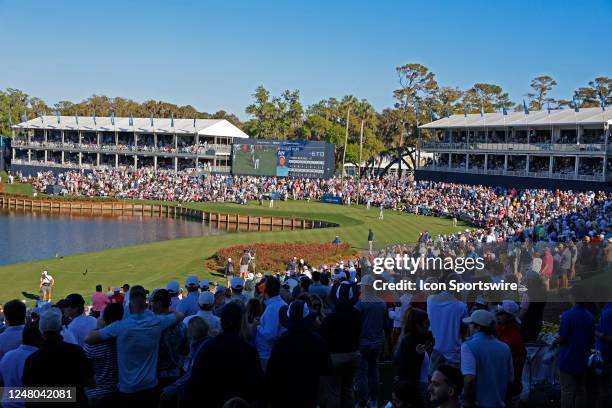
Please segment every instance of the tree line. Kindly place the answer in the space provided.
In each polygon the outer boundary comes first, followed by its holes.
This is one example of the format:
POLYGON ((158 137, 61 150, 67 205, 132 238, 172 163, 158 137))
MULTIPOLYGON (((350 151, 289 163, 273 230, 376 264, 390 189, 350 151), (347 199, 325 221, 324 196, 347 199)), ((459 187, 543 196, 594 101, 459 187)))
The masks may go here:
MULTIPOLYGON (((447 115, 524 109, 523 102, 513 102, 499 84, 477 83, 466 90, 439 84, 434 73, 421 64, 407 64, 396 68, 398 88, 393 91, 394 105, 378 111, 366 100, 349 94, 341 98, 329 97, 306 107, 301 103, 299 90, 286 90, 276 96, 260 85, 252 95, 253 101, 244 109, 250 119, 242 123, 235 114, 222 111, 213 113, 199 112, 192 105, 179 106, 165 101, 149 100, 140 103, 131 99, 94 95, 80 102, 61 101, 51 106, 39 98, 30 96, 19 90, 10 88, 0 92, 0 134, 10 134, 10 125, 20 122, 24 115, 31 119, 39 115, 58 112, 62 115, 90 116, 94 113, 99 116, 110 116, 112 112, 117 116, 194 118, 227 119, 254 138, 322 140, 336 145, 336 162, 341 164, 344 153, 345 138, 347 133, 346 162, 357 165, 360 157, 360 141, 362 140, 361 158, 366 172, 379 165, 385 157, 390 159, 389 167, 395 163, 411 167, 416 164, 417 126, 447 115)), ((575 105, 579 107, 593 107, 612 103, 612 78, 598 77, 577 89, 570 99, 554 99, 550 95, 557 83, 550 75, 540 75, 531 80, 525 103, 530 110, 557 109, 575 105)))

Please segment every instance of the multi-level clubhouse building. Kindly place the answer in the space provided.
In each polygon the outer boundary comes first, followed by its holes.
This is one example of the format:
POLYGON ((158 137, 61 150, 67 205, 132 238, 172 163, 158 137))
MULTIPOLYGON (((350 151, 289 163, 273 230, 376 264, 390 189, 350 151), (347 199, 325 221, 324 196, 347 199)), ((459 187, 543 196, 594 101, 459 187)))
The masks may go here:
POLYGON ((43 169, 102 168, 162 169, 178 171, 188 169, 226 173, 230 171, 231 161, 231 146, 235 138, 248 138, 247 134, 226 120, 208 119, 177 119, 110 117, 43 116, 13 126, 12 153, 12 169, 27 174, 43 169))
POLYGON ((479 184, 514 186, 518 188, 533 187, 581 189, 602 188, 609 189, 612 178, 612 150, 610 132, 612 120, 612 109, 582 108, 577 111, 573 109, 544 111, 472 114, 464 115, 454 115, 420 126, 422 136, 421 151, 431 153, 433 157, 416 171, 417 178, 422 179, 479 184))

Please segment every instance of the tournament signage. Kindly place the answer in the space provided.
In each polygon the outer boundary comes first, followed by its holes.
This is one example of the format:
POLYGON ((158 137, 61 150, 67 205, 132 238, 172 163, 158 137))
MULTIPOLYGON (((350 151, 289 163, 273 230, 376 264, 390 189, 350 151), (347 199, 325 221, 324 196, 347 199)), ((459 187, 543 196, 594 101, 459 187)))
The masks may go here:
POLYGON ((241 175, 275 176, 284 177, 330 178, 334 175, 335 162, 334 155, 334 146, 328 143, 317 141, 287 141, 255 139, 251 140, 241 140, 234 143, 232 153, 232 174, 241 175))

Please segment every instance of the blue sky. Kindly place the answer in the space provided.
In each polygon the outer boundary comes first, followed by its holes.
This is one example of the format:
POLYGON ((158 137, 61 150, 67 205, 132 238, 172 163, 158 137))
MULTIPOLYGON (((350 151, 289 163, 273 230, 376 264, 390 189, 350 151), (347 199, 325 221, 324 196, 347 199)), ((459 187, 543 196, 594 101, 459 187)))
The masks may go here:
POLYGON ((244 110, 255 88, 261 84, 277 95, 284 89, 299 89, 305 105, 329 97, 350 94, 367 99, 379 110, 393 104, 392 91, 398 87, 395 66, 416 62, 426 65, 435 73, 440 84, 466 88, 477 82, 498 83, 518 102, 524 98, 532 77, 543 74, 552 75, 559 83, 553 96, 567 98, 577 88, 599 75, 612 76, 612 0, 502 1, 466 0, 430 1, 394 0, 341 2, 337 1, 118 1, 0 0, 0 88, 19 88, 52 104, 60 100, 78 101, 94 94, 130 97, 139 101, 151 98, 191 105, 208 112, 224 109, 246 119, 244 110))

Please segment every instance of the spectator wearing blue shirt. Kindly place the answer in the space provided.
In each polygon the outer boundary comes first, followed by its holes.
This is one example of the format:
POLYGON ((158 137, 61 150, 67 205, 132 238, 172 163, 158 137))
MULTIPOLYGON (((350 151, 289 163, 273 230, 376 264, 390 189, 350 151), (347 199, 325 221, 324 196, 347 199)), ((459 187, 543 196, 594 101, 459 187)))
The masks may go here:
POLYGON ((268 277, 266 281, 264 293, 265 303, 266 307, 264 312, 257 327, 255 342, 258 354, 261 361, 262 369, 265 371, 273 346, 275 342, 286 329, 281 325, 279 317, 279 310, 288 304, 280 298, 280 283, 278 279, 274 277, 268 277))
POLYGON ((600 379, 600 385, 598 388, 600 392, 600 406, 612 406, 612 302, 608 302, 602 310, 599 322, 598 328, 595 333, 597 337, 597 348, 600 350, 604 363, 603 375, 600 379))
POLYGON ((9 351, 17 348, 22 342, 22 333, 24 328, 26 313, 26 307, 24 303, 16 299, 8 302, 4 305, 4 314, 7 325, 6 329, 0 335, 0 359, 9 351))
POLYGON ((25 363, 28 357, 36 351, 42 345, 42 337, 36 324, 29 324, 23 328, 22 344, 15 349, 8 352, 0 359, 0 382, 4 388, 4 396, 7 400, 1 404, 5 408, 20 408, 26 405, 22 402, 12 402, 8 401, 8 392, 12 387, 23 387, 22 379, 25 363))
MULTIPOLYGON (((594 344, 594 317, 581 302, 575 301, 574 306, 562 314, 559 331, 559 336, 554 343, 560 345, 558 362, 560 374, 561 394, 561 407, 585 407, 587 399, 587 382, 588 362, 590 351, 594 344)), ((574 288, 572 295, 575 299, 579 299, 580 293, 574 288)))
POLYGON ((180 313, 184 315, 185 317, 197 314, 198 311, 200 310, 198 301, 199 299, 199 285, 200 283, 197 277, 192 275, 187 278, 185 285, 188 293, 187 296, 180 301, 176 309, 180 313))
POLYGON ((183 317, 178 311, 165 315, 155 315, 147 310, 146 293, 142 286, 137 285, 130 289, 130 313, 122 320, 113 323, 102 329, 91 332, 84 341, 88 344, 96 344, 111 338, 117 338, 117 352, 119 372, 119 384, 120 398, 124 406, 157 406, 158 396, 156 390, 158 384, 157 375, 158 353, 161 335, 164 330, 182 321, 183 317))

